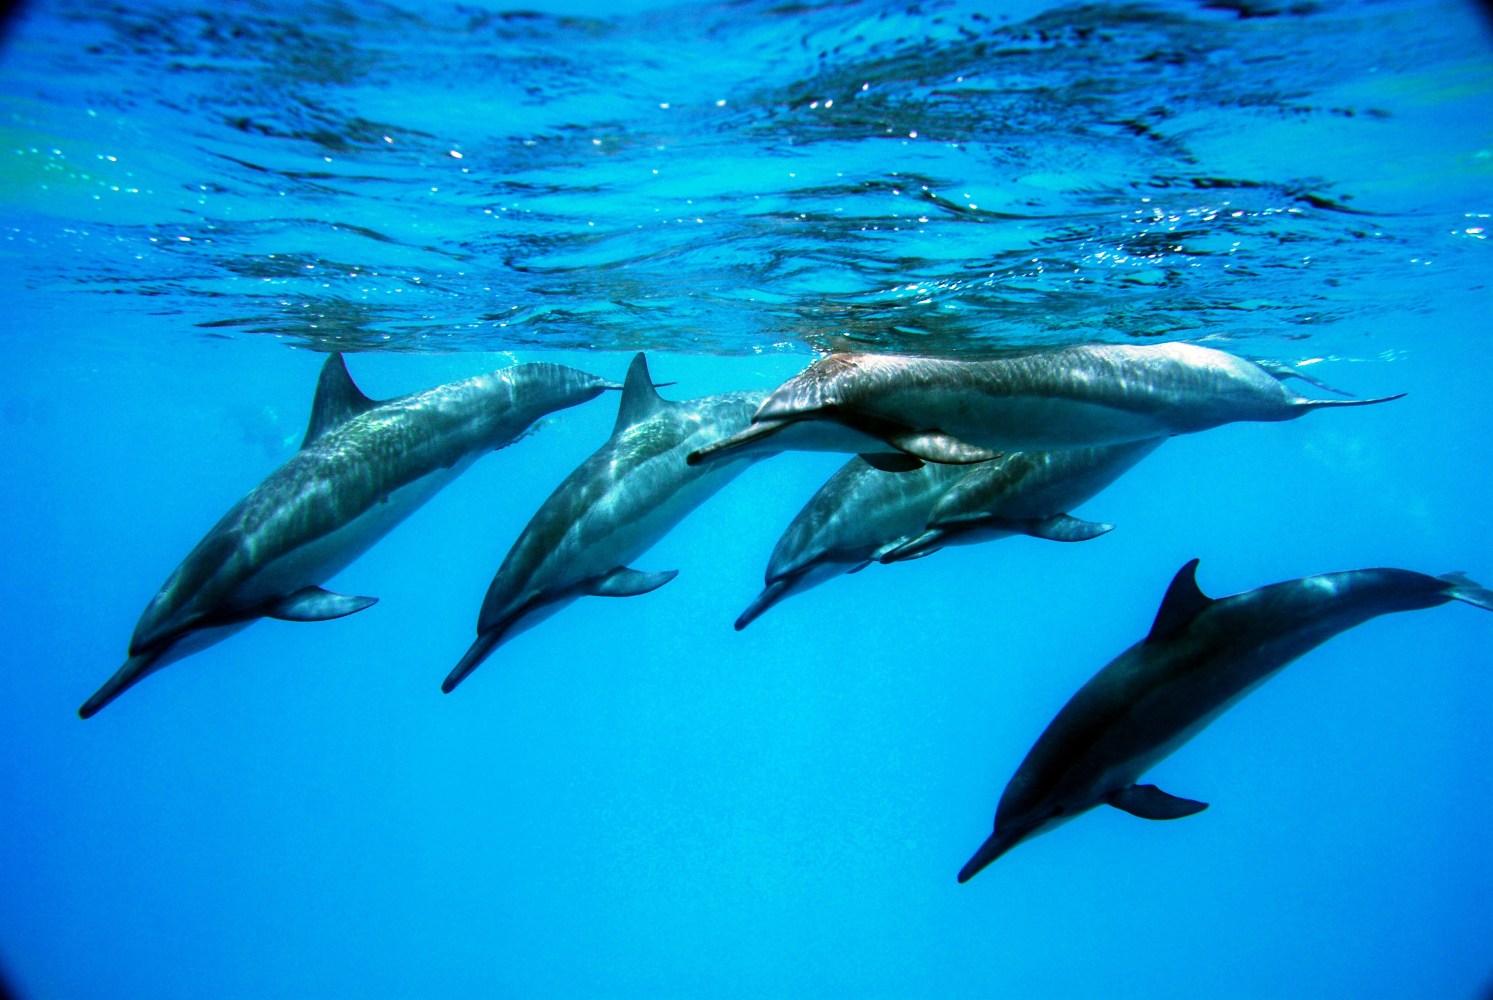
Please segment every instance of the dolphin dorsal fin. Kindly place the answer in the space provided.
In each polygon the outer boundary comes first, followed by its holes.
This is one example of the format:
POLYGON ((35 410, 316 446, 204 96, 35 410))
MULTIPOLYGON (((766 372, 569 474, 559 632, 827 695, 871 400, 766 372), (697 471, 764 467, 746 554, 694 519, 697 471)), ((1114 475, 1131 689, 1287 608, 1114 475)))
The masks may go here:
POLYGON ((366 396, 353 381, 347 369, 341 352, 330 354, 321 371, 306 434, 301 445, 303 449, 331 429, 377 405, 375 401, 366 396))
POLYGON ((649 418, 665 407, 666 401, 657 393, 651 378, 644 353, 638 352, 630 364, 623 387, 617 420, 613 430, 614 436, 627 428, 649 418))
POLYGON ((1174 577, 1163 599, 1147 641, 1165 640, 1185 627, 1214 601, 1202 593, 1195 579, 1195 572, 1200 560, 1195 558, 1184 565, 1174 577))

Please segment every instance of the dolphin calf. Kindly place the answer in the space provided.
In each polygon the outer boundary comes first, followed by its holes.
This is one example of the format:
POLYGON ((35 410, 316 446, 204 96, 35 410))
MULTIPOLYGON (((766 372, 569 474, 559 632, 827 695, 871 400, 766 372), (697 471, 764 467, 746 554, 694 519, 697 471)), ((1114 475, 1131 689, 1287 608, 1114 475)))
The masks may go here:
POLYGON ((734 624, 738 631, 788 596, 806 591, 842 573, 855 573, 924 529, 930 508, 945 491, 971 471, 967 466, 930 464, 911 472, 895 473, 878 470, 859 457, 854 457, 824 484, 794 518, 774 547, 765 575, 765 588, 734 624))
POLYGON ((1108 532, 1114 526, 1075 519, 1065 512, 1093 497, 1163 442, 1160 438, 1114 446, 1046 452, 1015 452, 972 466, 928 464, 914 471, 897 473, 875 469, 858 456, 845 465, 805 505, 776 544, 766 572, 764 589, 735 623, 738 631, 787 597, 804 592, 840 574, 858 572, 871 562, 891 563, 925 556, 947 545, 976 543, 1021 534, 1061 541, 1083 541, 1108 532))
POLYGON ((1207 804, 1174 796, 1137 780, 1282 667, 1335 635, 1382 614, 1430 608, 1455 600, 1493 611, 1493 593, 1458 573, 1437 577, 1400 569, 1367 569, 1320 575, 1279 583, 1221 599, 1206 598, 1195 581, 1196 558, 1183 566, 1170 584, 1149 635, 1108 664, 1072 697, 1037 740, 1003 793, 996 812, 994 831, 957 876, 961 884, 1019 843, 1104 803, 1147 819, 1174 819, 1204 810, 1207 804))
POLYGON ((1005 450, 1041 451, 1119 443, 1200 431, 1235 421, 1282 421, 1325 407, 1368 405, 1399 398, 1320 400, 1295 395, 1281 381, 1298 373, 1288 369, 1274 370, 1221 351, 1184 343, 1143 345, 1083 345, 1029 352, 986 360, 894 356, 844 352, 827 355, 771 393, 745 431, 690 454, 694 464, 734 450, 767 447, 768 437, 785 436, 776 448, 897 454, 907 469, 918 461, 965 464, 992 459, 1005 450))
POLYGON ((885 563, 920 557, 947 545, 979 543, 1022 534, 1059 541, 1084 541, 1108 532, 1114 526, 1078 520, 1065 512, 1097 495, 1167 439, 1154 438, 1123 444, 1042 452, 1013 452, 1001 458, 972 467, 935 501, 927 516, 925 530, 882 552, 879 559, 885 563))
POLYGON ((607 442, 562 482, 534 515, 498 569, 480 609, 476 640, 441 685, 449 693, 503 641, 531 627, 582 595, 631 596, 648 593, 671 580, 678 571, 641 572, 626 565, 651 547, 681 519, 751 464, 745 455, 698 469, 687 466, 684 457, 692 450, 746 427, 765 391, 735 392, 676 402, 662 400, 651 381, 644 355, 639 353, 630 365, 614 430, 607 442))
POLYGON ((216 643, 262 617, 294 621, 321 621, 345 616, 370 607, 377 599, 334 594, 318 585, 336 574, 486 452, 511 444, 544 414, 589 400, 614 384, 574 369, 550 363, 523 364, 383 402, 371 400, 354 385, 340 354, 332 354, 322 368, 305 437, 298 452, 228 511, 187 556, 150 602, 136 626, 125 663, 78 711, 85 720, 152 671, 216 643))

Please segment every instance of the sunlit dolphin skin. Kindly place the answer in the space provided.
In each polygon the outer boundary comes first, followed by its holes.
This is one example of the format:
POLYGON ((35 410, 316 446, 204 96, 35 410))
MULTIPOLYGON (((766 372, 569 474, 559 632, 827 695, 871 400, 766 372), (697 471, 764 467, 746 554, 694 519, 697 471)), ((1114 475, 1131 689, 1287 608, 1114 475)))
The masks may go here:
POLYGON ((1271 368, 1216 350, 1182 342, 1146 345, 1085 345, 1036 351, 985 360, 837 353, 824 357, 771 393, 744 432, 690 455, 693 464, 739 449, 770 447, 769 437, 783 436, 776 449, 901 453, 902 461, 965 464, 991 459, 1002 451, 1040 451, 1121 443, 1200 431, 1235 421, 1283 421, 1323 407, 1368 405, 1393 399, 1315 400, 1292 394, 1280 381, 1296 373, 1282 367, 1271 368))
POLYGON ((1172 820, 1204 810, 1207 804, 1170 795, 1151 785, 1136 784, 1140 777, 1288 663, 1341 632, 1382 614, 1430 608, 1455 600, 1493 611, 1493 593, 1458 573, 1435 577, 1401 569, 1367 569, 1305 577, 1214 600, 1203 595, 1195 581, 1196 559, 1183 566, 1169 586, 1149 635, 1106 666, 1073 696, 1038 739, 1001 796, 991 835, 958 875, 961 884, 1019 843, 1106 802, 1142 818, 1172 820))
POLYGON ((734 624, 740 631, 768 609, 790 596, 810 589, 841 574, 857 572, 882 554, 924 531, 929 510, 944 491, 972 470, 967 466, 929 464, 912 472, 896 473, 879 471, 857 456, 835 473, 797 514, 774 547, 765 575, 765 588, 734 624))
POLYGON ((193 549, 152 600, 135 628, 126 662, 78 711, 87 719, 149 673, 217 642, 262 617, 296 621, 324 621, 362 611, 377 599, 336 594, 319 587, 463 471, 480 454, 511 444, 541 416, 588 400, 616 385, 580 371, 550 363, 523 364, 383 402, 368 399, 353 382, 340 354, 331 354, 322 368, 307 432, 299 451, 230 510, 193 549))
POLYGON ((530 520, 494 577, 480 611, 475 642, 441 686, 449 693, 505 640, 527 629, 583 595, 622 597, 646 594, 670 581, 678 571, 641 572, 626 565, 664 536, 676 523, 750 465, 747 455, 699 469, 685 465, 687 453, 746 426, 766 392, 735 392, 676 402, 662 400, 651 381, 644 355, 638 353, 629 370, 616 423, 610 439, 562 482, 530 520))
POLYGON ((974 544, 1022 534, 1059 541, 1084 541, 1105 533, 1114 527, 1073 518, 1067 511, 1091 499, 1167 440, 1163 437, 1122 444, 1041 452, 1013 452, 999 459, 973 466, 936 500, 928 514, 924 531, 881 553, 880 561, 891 562, 918 557, 949 545, 974 544))

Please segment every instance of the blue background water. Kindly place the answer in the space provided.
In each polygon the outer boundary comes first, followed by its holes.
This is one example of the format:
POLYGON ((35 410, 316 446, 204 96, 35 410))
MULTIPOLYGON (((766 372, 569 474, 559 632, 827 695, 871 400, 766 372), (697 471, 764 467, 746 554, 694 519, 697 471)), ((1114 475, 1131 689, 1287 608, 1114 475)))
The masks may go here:
POLYGON ((1493 47, 1475 9, 1412 1, 1271 6, 709 5, 493 17, 473 7, 323 4, 289 15, 252 3, 212 10, 33 3, 0 50, 3 350, 6 667, 0 674, 0 962, 21 997, 803 996, 1478 997, 1493 974, 1492 618, 1464 605, 1377 620, 1334 640, 1265 686, 1153 774, 1162 788, 1214 803, 1201 817, 1160 825, 1103 809, 1021 847, 964 887, 953 876, 987 833, 998 793, 1046 722, 1083 680, 1144 632, 1175 568, 1200 555, 1202 587, 1216 596, 1310 573, 1380 564, 1492 579, 1487 214, 1493 211, 1493 47), (752 468, 636 564, 681 575, 646 598, 582 601, 514 641, 450 697, 437 686, 469 642, 483 589, 530 513, 609 432, 615 400, 586 403, 472 469, 331 585, 383 599, 369 612, 317 626, 267 622, 149 679, 87 724, 74 710, 116 667, 144 603, 207 526, 296 447, 323 349, 343 347, 364 390, 387 397, 524 359, 561 360, 616 379, 640 347, 674 399, 781 381, 823 347, 848 344, 938 351, 1130 336, 1184 337, 1295 363, 1362 396, 1409 392, 1400 403, 1177 438, 1079 512, 1120 528, 1080 546, 1016 539, 834 580, 733 633, 779 532, 840 460, 788 455, 752 468))

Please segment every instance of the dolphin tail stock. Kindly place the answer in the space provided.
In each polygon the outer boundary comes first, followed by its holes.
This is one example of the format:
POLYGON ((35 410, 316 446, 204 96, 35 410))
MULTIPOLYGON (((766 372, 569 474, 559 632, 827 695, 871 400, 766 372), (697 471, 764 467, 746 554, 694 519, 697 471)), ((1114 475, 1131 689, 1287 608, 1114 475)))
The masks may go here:
POLYGON ((1290 404, 1304 412, 1322 408, 1364 406, 1394 401, 1404 397, 1407 393, 1398 393, 1390 396, 1364 399, 1319 400, 1300 397, 1290 404))
POLYGON ((766 611, 787 597, 792 591, 796 578, 791 576, 785 576, 769 583, 735 621, 734 626, 735 631, 741 631, 766 611))
POLYGON ((498 627, 479 632, 477 637, 459 662, 446 677, 441 686, 442 692, 448 694, 494 651, 506 631, 506 627, 498 627))
POLYGON ((1438 579, 1450 585, 1445 592, 1448 598, 1466 603, 1493 612, 1493 592, 1477 583, 1460 571, 1441 575, 1438 579))
POLYGON ((149 652, 131 655, 109 680, 94 693, 78 710, 79 719, 90 718, 124 692, 156 670, 165 650, 157 649, 149 652))

